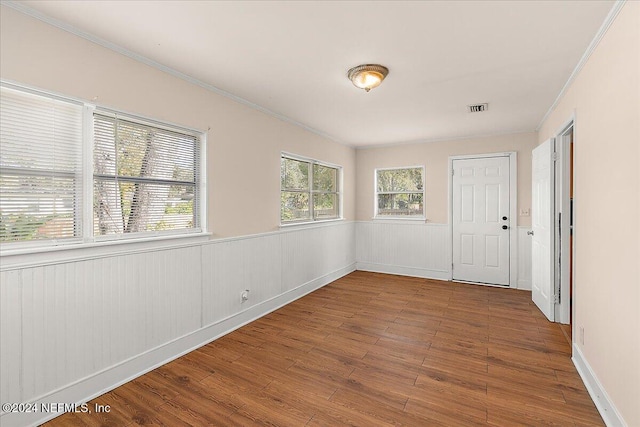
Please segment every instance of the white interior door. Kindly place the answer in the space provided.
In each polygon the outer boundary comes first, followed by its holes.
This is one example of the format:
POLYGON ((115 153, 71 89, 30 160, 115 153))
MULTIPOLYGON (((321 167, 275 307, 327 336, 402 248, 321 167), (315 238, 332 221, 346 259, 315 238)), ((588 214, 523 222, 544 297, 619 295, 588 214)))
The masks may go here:
POLYGON ((509 286, 510 268, 510 170, 509 157, 488 157, 486 158, 460 159, 453 160, 452 229, 453 279, 457 280, 509 286))
POLYGON ((549 139, 534 149, 532 153, 532 258, 532 299, 549 320, 554 321, 554 297, 553 290, 555 269, 553 268, 554 264, 553 236, 554 230, 554 172, 553 165, 554 139, 549 139))

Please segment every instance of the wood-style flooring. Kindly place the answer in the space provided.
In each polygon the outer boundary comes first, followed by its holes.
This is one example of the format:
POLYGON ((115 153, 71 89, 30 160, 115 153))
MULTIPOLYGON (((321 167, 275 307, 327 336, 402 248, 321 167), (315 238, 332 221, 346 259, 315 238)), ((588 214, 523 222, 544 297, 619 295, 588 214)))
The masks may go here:
POLYGON ((603 426, 603 422, 570 360, 570 347, 558 325, 547 321, 532 303, 530 292, 363 272, 355 272, 221 338, 91 401, 112 408, 109 414, 65 414, 47 424, 53 426, 203 425, 226 426, 382 426, 391 425, 420 426, 603 426))

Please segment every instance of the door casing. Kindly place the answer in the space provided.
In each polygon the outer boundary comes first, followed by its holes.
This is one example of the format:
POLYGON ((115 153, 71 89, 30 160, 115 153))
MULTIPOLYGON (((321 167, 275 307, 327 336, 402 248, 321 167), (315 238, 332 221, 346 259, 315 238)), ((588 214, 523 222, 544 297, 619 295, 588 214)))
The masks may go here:
MULTIPOLYGON (((555 275, 555 291, 558 295, 560 302, 555 305, 555 321, 564 324, 568 324, 570 319, 570 310, 575 308, 576 293, 574 288, 572 293, 573 297, 573 308, 569 303, 570 288, 571 284, 569 278, 570 270, 569 255, 573 250, 573 280, 575 286, 575 246, 576 240, 575 225, 575 201, 573 212, 571 211, 569 194, 571 189, 570 145, 566 135, 573 131, 574 153, 575 157, 575 115, 566 121, 555 135, 557 159, 555 167, 556 174, 555 191, 555 231, 554 236, 556 240, 555 275), (570 226, 573 222, 573 246, 570 245, 570 226)), ((575 337, 575 331, 572 331, 572 337, 575 337)), ((575 175, 575 160, 573 174, 575 175)), ((575 178, 573 182, 575 187, 575 178)))
MULTIPOLYGON (((501 152, 497 153, 492 153, 452 156, 449 157, 448 168, 448 205, 449 213, 448 217, 449 249, 448 253, 450 269, 449 280, 453 280, 453 178, 453 160, 475 159, 498 157, 508 157, 510 173, 509 176, 509 214, 511 218, 509 232, 509 259, 510 270, 509 277, 509 288, 517 288, 518 267, 517 252, 517 217, 517 152, 501 152)), ((487 283, 486 286, 492 286, 487 283)))

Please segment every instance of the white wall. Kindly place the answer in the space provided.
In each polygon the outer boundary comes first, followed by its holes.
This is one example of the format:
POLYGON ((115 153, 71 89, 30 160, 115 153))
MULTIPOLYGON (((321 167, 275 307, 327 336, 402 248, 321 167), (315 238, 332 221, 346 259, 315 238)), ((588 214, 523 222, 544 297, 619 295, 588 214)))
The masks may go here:
POLYGON ((539 132, 539 143, 554 136, 575 113, 574 175, 575 249, 575 277, 574 358, 593 394, 594 400, 610 425, 640 426, 640 236, 640 2, 628 1, 624 6, 582 69, 543 124, 539 132), (580 340, 579 328, 584 328, 584 343, 580 340))
MULTIPOLYGON (((305 229, 294 229, 235 239, 160 246, 150 249, 73 254, 48 261, 41 256, 13 262, 3 257, 0 269, 0 402, 44 400, 71 403, 84 400, 181 354, 352 270, 356 259, 363 267, 396 269, 398 273, 435 277, 449 270, 440 252, 446 220, 446 158, 450 155, 518 150, 519 168, 519 209, 530 208, 530 152, 538 137, 533 133, 356 151, 279 120, 0 5, 0 78, 99 103, 105 106, 208 131, 209 225, 216 238, 277 231, 279 206, 279 153, 286 151, 342 165, 345 173, 345 218, 365 221, 336 223, 305 229), (427 172, 427 216, 434 224, 392 225, 369 223, 373 213, 373 169, 425 163, 427 172), (239 291, 250 288, 250 300, 242 306, 239 291), (406 237, 387 242, 392 234, 406 237), (237 177, 232 188, 229 176, 237 177)), ((640 409, 636 401, 640 393, 640 204, 639 53, 640 3, 628 2, 572 86, 539 131, 540 142, 553 134, 576 111, 576 324, 585 328, 585 343, 575 345, 620 419, 628 425, 640 425, 640 409)), ((35 422, 41 414, 19 418, 11 414, 2 416, 2 426, 35 422)), ((520 216, 517 224, 527 228, 531 219, 520 216)), ((527 273, 522 273, 519 282, 527 283, 527 273)))
MULTIPOLYGON (((358 269, 440 279, 451 279, 451 269, 448 196, 449 188, 449 157, 458 155, 495 153, 516 151, 517 155, 517 171, 518 211, 531 209, 531 152, 537 141, 537 133, 529 132, 458 140, 430 142, 358 149, 356 153, 356 176, 357 180, 356 209, 358 243, 357 248, 358 269), (425 166, 425 207, 426 223, 401 221, 374 220, 375 172, 376 168, 405 167, 408 166, 425 166)), ((516 287, 521 289, 531 290, 531 238, 525 234, 530 224, 530 216, 519 215, 517 219, 517 272, 516 287)))
MULTIPOLYGON (((205 131, 207 135, 207 175, 208 227, 216 241, 206 237, 73 248, 22 255, 3 255, 0 265, 0 402, 81 402, 93 397, 342 276, 355 269, 354 199, 355 195, 355 150, 324 138, 225 97, 2 5, 0 9, 0 79, 95 103, 118 110, 205 131), (280 154, 282 150, 343 166, 344 176, 344 221, 280 230, 280 154), (241 305, 240 292, 250 288, 250 300, 241 305)), ((2 414, 1 426, 33 424, 52 414, 2 414)))
MULTIPOLYGON (((353 222, 338 222, 244 237, 184 244, 175 243, 134 250, 122 248, 91 255, 85 250, 63 259, 44 262, 21 256, 3 258, 0 274, 0 402, 61 402, 72 403, 85 401, 183 354, 340 277, 355 269, 355 226, 353 222), (249 300, 241 303, 241 291, 249 289, 249 300)), ((56 415, 47 413, 17 414, 11 413, 0 416, 0 424, 4 427, 33 424, 56 415)))
POLYGON ((215 237, 232 237, 278 230, 280 210, 280 152, 284 151, 343 166, 344 175, 344 218, 354 220, 355 174, 355 149, 339 144, 210 91, 36 19, 3 5, 0 9, 0 78, 21 84, 96 103, 100 105, 188 127, 207 131, 208 225, 215 237))
MULTIPOLYGON (((356 211, 356 219, 360 221, 370 221, 374 215, 374 172, 376 168, 387 168, 425 165, 425 213, 429 222, 443 224, 448 223, 448 169, 450 156, 493 153, 513 151, 517 152, 518 184, 518 211, 531 208, 531 152, 537 141, 537 134, 533 132, 474 138, 420 143, 358 149, 356 153, 357 184, 356 211)), ((517 225, 530 226, 530 216, 518 216, 517 225)))
MULTIPOLYGON (((378 220, 374 221, 356 221, 356 251, 357 269, 361 270, 442 280, 451 280, 451 240, 449 226, 445 224, 436 224, 411 221, 393 221, 378 220)), ((526 234, 530 227, 517 227, 518 273, 516 279, 516 288, 531 291, 531 238, 526 234)))

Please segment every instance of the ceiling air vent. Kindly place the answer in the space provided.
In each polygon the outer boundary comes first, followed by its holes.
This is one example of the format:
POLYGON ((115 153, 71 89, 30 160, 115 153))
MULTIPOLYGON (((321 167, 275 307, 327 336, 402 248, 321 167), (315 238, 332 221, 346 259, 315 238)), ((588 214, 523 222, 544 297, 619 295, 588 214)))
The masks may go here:
POLYGON ((467 108, 469 113, 483 112, 488 110, 488 103, 484 103, 482 104, 468 105, 467 108))

